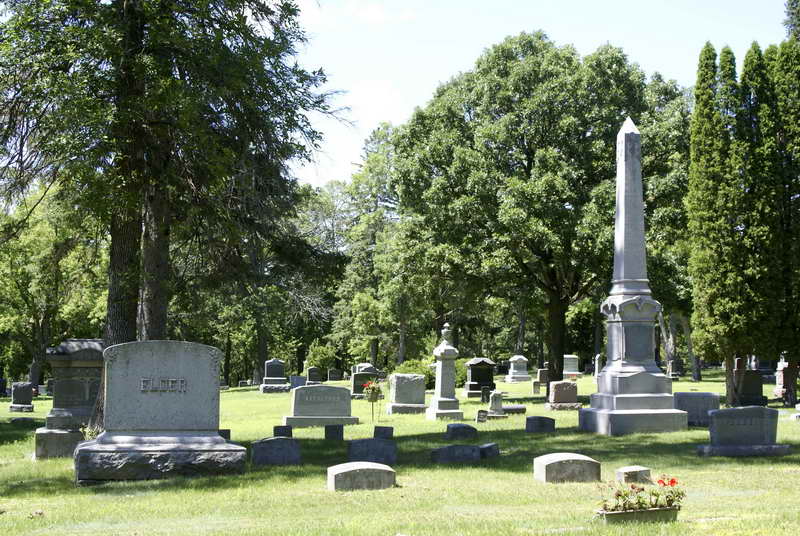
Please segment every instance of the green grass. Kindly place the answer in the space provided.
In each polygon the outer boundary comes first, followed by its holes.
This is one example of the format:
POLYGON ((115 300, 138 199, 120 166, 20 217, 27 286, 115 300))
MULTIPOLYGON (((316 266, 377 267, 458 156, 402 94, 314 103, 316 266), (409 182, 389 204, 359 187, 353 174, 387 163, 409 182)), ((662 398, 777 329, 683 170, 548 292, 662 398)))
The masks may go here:
MULTIPOLYGON (((10 417, 33 416, 41 426, 52 401, 36 399, 34 414, 8 414, 8 398, 0 400, 0 519, 3 534, 100 534, 104 535, 199 534, 451 535, 458 534, 523 535, 536 534, 700 534, 797 535, 798 527, 797 489, 800 484, 800 424, 780 415, 778 441, 792 445, 792 456, 755 459, 696 458, 694 445, 708 442, 708 432, 704 428, 669 434, 642 434, 612 438, 577 432, 577 412, 545 412, 542 397, 531 397, 529 384, 497 385, 528 406, 528 415, 548 415, 557 419, 557 434, 547 436, 524 434, 524 415, 478 425, 480 443, 497 441, 503 455, 474 467, 434 466, 429 461, 429 450, 449 443, 442 438, 446 422, 427 422, 422 415, 386 416, 382 402, 374 424, 394 426, 399 450, 396 488, 384 491, 336 493, 326 491, 326 467, 346 461, 345 444, 324 441, 322 428, 296 429, 294 435, 302 441, 304 465, 295 467, 249 468, 243 476, 114 483, 95 487, 75 488, 71 459, 31 461, 34 425, 8 425, 10 417), (612 480, 617 467, 634 464, 649 466, 655 475, 666 472, 679 478, 689 493, 678 522, 673 524, 606 527, 590 520, 599 496, 595 484, 541 484, 532 478, 532 458, 556 451, 580 452, 601 461, 603 480, 612 480)), ((252 389, 232 389, 221 393, 221 428, 231 428, 233 440, 247 446, 257 439, 270 436, 273 428, 289 410, 289 394, 263 395, 252 389)), ((370 406, 366 401, 353 401, 353 413, 361 418, 361 425, 346 427, 345 439, 371 437, 370 406)), ((724 391, 722 380, 718 375, 699 384, 674 382, 674 391, 724 391)), ((481 405, 474 400, 461 402, 467 419, 472 420, 481 405)), ((593 378, 582 378, 578 389, 585 401, 593 390, 593 378)), ((773 386, 765 386, 768 397, 773 386)))

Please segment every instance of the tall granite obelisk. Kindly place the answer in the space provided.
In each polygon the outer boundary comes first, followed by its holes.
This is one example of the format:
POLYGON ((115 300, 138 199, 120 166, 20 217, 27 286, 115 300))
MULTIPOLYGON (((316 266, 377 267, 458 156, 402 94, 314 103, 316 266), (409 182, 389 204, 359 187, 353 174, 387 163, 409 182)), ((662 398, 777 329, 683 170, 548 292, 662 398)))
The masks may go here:
POLYGON ((452 344, 452 333, 449 323, 445 323, 442 332, 442 340, 433 352, 436 362, 436 373, 434 394, 426 411, 427 420, 450 419, 463 420, 463 413, 459 408, 459 401, 456 397, 455 390, 456 373, 455 368, 455 361, 460 353, 452 344))
POLYGON ((643 200, 641 170, 641 136, 633 121, 628 117, 617 136, 617 165, 614 265, 611 292, 601 306, 601 312, 606 316, 607 344, 607 363, 598 377, 598 392, 590 396, 591 408, 579 411, 579 426, 581 430, 610 435, 620 435, 638 432, 666 432, 687 429, 687 412, 674 409, 671 381, 657 366, 654 359, 654 327, 661 304, 651 297, 646 267, 643 200))

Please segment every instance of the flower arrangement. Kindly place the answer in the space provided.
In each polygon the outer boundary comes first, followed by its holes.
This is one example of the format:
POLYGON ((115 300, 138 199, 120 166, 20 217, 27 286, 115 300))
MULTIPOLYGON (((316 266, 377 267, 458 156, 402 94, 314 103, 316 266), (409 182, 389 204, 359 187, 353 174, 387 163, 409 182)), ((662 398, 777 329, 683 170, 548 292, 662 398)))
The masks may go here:
POLYGON ((372 417, 373 422, 374 420, 374 403, 378 401, 382 392, 380 385, 375 381, 369 381, 362 385, 365 398, 371 403, 372 417))
POLYGON ((625 484, 617 482, 600 486, 601 494, 600 508, 602 512, 620 512, 667 508, 674 509, 679 509, 686 494, 684 490, 680 487, 677 478, 662 475, 657 481, 657 486, 646 487, 635 483, 625 484))

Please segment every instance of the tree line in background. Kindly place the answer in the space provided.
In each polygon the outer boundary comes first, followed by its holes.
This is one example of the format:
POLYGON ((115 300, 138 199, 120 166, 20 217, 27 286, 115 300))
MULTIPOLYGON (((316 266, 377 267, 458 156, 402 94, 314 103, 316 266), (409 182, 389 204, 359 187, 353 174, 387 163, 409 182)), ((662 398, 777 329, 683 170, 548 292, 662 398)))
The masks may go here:
POLYGON ((319 189, 295 184, 286 166, 308 158, 321 140, 308 121, 309 112, 331 113, 322 71, 307 71, 292 63, 296 44, 304 41, 295 6, 289 1, 181 2, 182 11, 167 9, 169 3, 131 0, 120 3, 11 1, 0 44, 3 214, 0 221, 0 360, 8 376, 39 376, 45 349, 67 337, 103 337, 109 343, 165 337, 203 342, 224 350, 222 381, 259 380, 264 360, 279 357, 296 373, 311 365, 342 368, 364 360, 384 369, 424 370, 445 321, 455 326, 454 341, 463 357, 527 355, 560 379, 565 352, 588 358, 604 349, 603 321, 597 306, 608 292, 613 248, 615 137, 624 119, 630 115, 642 131, 649 278, 654 295, 665 306, 658 340, 664 359, 689 359, 695 380, 701 377, 700 359, 716 364, 753 354, 774 361, 781 355, 796 364, 800 319, 800 236, 798 4, 786 2, 788 40, 763 52, 754 44, 737 79, 732 51, 703 48, 693 93, 655 74, 648 78, 620 49, 607 45, 582 58, 572 46, 557 46, 542 32, 511 37, 488 49, 470 70, 451 78, 404 125, 380 125, 365 143, 360 169, 346 182, 333 181, 319 189))

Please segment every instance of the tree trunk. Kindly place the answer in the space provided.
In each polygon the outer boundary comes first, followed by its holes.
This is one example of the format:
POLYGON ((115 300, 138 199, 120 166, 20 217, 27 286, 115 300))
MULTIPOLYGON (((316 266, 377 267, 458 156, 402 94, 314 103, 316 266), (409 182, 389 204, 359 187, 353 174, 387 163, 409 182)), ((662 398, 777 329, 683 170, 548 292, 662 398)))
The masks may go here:
POLYGON ((223 365, 223 377, 225 385, 230 386, 230 368, 231 358, 232 344, 230 334, 229 332, 226 337, 226 342, 223 365))
MULTIPOLYGON (((547 305, 548 319, 549 363, 549 381, 559 381, 563 379, 563 359, 565 348, 566 327, 565 322, 566 313, 568 306, 567 301, 559 296, 551 295, 547 305)), ((548 384, 548 396, 549 394, 549 382, 548 384)))
MULTIPOLYGON (((142 308, 143 316, 141 340, 162 340, 167 338, 167 314, 170 297, 170 260, 169 256, 170 236, 170 210, 168 192, 166 183, 154 177, 145 194, 142 239, 142 308)), ((163 171, 167 166, 162 164, 157 166, 163 171)))
POLYGON ((692 380, 696 382, 702 381, 702 373, 700 360, 693 351, 693 347, 691 337, 691 330, 689 320, 687 317, 682 314, 678 314, 677 316, 682 328, 686 342, 688 358, 692 364, 692 380))
POLYGON ((255 325, 257 342, 256 349, 256 354, 254 358, 252 378, 254 382, 260 383, 264 370, 264 364, 268 357, 268 335, 262 314, 258 313, 255 317, 255 325))
POLYGON ((407 324, 404 318, 399 321, 398 336, 398 351, 397 364, 401 364, 405 361, 407 349, 406 348, 407 324))
POLYGON ((544 368, 545 359, 544 346, 544 330, 542 324, 541 318, 540 318, 536 325, 537 337, 538 363, 538 368, 540 369, 544 368))
POLYGON ((658 321, 659 331, 661 335, 660 340, 663 344, 664 349, 666 356, 666 362, 671 364, 670 369, 671 371, 676 372, 675 365, 676 367, 675 358, 675 336, 674 327, 672 324, 672 319, 670 319, 670 326, 668 330, 664 320, 663 313, 659 311, 658 316, 658 321))
POLYGON ((524 350, 526 330, 526 322, 527 318, 526 309, 526 303, 524 299, 520 299, 517 305, 517 317, 518 321, 517 336, 514 351, 515 355, 524 355, 524 350))
POLYGON ((370 342, 370 362, 377 368, 378 364, 377 363, 379 344, 378 338, 372 338, 370 342))

